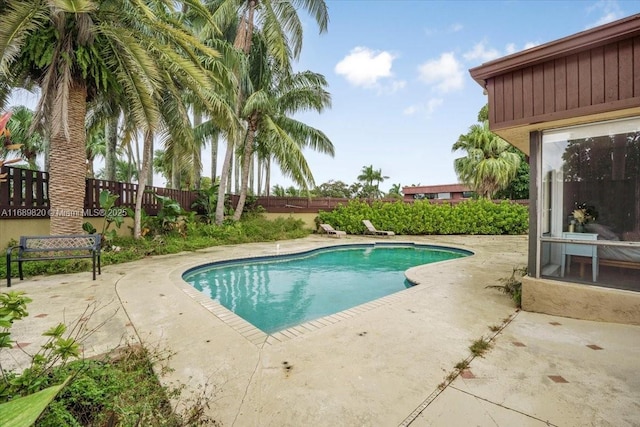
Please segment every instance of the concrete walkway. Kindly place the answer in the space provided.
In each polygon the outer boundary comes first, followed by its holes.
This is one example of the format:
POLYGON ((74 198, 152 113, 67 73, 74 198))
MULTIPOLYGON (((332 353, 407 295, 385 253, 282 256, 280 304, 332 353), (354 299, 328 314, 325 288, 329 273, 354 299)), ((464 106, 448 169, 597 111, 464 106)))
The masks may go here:
POLYGON ((14 282, 13 290, 24 290, 34 301, 29 307, 30 316, 14 326, 13 335, 22 347, 0 353, 3 368, 17 368, 28 361, 23 351, 35 351, 43 340, 38 334, 58 322, 85 318, 88 329, 101 325, 82 345, 87 356, 103 353, 126 341, 141 341, 144 345, 174 352, 169 364, 174 371, 162 381, 186 384, 189 391, 207 390, 211 398, 210 416, 225 426, 414 426, 640 426, 640 327, 584 321, 516 311, 509 298, 486 285, 494 285, 526 263, 527 242, 525 236, 396 236, 390 240, 434 244, 471 249, 474 256, 413 268, 406 274, 419 285, 373 302, 268 336, 187 285, 180 277, 187 268, 212 261, 287 253, 343 243, 375 242, 374 238, 349 236, 345 240, 314 236, 299 240, 217 247, 193 253, 156 257, 125 264, 105 267, 95 283, 88 273, 31 278, 14 282), (480 338, 491 339, 492 347, 483 357, 470 358, 469 345, 480 338), (469 367, 453 379, 456 363, 470 361, 469 367))

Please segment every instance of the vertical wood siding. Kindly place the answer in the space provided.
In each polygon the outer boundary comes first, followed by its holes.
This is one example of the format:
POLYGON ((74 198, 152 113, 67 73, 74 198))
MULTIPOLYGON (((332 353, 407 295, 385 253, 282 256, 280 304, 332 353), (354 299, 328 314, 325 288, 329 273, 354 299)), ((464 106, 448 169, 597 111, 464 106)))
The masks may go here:
POLYGON ((589 114, 604 112, 640 105, 640 36, 621 41, 541 63, 493 77, 487 81, 490 108, 490 120, 493 129, 497 129, 582 115, 580 110, 588 109, 589 114))

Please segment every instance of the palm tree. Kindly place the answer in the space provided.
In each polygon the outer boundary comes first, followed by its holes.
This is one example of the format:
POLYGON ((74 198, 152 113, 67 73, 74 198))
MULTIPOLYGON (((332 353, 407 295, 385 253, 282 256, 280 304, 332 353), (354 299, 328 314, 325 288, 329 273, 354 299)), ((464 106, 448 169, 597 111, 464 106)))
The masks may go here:
POLYGON ((379 184, 383 182, 384 180, 389 178, 388 176, 384 176, 381 169, 374 170, 372 165, 367 166, 363 166, 361 173, 357 178, 357 180, 363 183, 362 188, 360 192, 361 197, 365 197, 370 198, 370 197, 377 198, 381 197, 383 194, 379 189, 379 184))
POLYGON ((387 196, 392 197, 397 199, 401 199, 402 197, 402 191, 401 193, 402 188, 400 183, 396 184, 393 184, 389 190, 387 196))
MULTIPOLYGON (((240 220, 247 194, 251 161, 257 144, 264 148, 257 151, 271 154, 275 162, 279 164, 285 176, 291 177, 296 184, 308 192, 315 184, 311 171, 303 155, 303 149, 308 148, 334 156, 334 148, 327 136, 319 130, 291 118, 290 115, 303 111, 313 110, 321 112, 330 105, 330 94, 324 89, 327 84, 324 76, 309 71, 293 74, 275 65, 266 56, 252 53, 251 70, 254 92, 249 95, 244 104, 241 116, 248 124, 244 147, 240 197, 234 213, 234 220, 240 220)), ((254 51, 267 53, 267 49, 255 49, 254 51)), ((255 42, 267 48, 259 40, 255 42)))
POLYGON ((510 144, 490 131, 488 121, 485 121, 481 124, 476 124, 471 126, 468 133, 460 136, 458 140, 452 147, 452 151, 465 150, 467 155, 454 160, 454 169, 460 181, 470 186, 479 196, 490 199, 497 191, 506 187, 516 175, 520 162, 520 158, 517 153, 509 150, 510 144))
MULTIPOLYGON (((251 53, 254 30, 257 21, 266 40, 265 44, 269 57, 274 58, 275 64, 285 69, 290 69, 291 59, 297 59, 300 55, 303 37, 303 28, 297 12, 296 7, 301 7, 313 16, 321 32, 326 31, 328 20, 328 11, 324 0, 220 0, 214 16, 220 27, 225 28, 227 23, 240 17, 235 39, 233 45, 247 56, 251 53)), ((224 218, 224 197, 234 148, 232 142, 228 140, 226 153, 221 172, 221 183, 218 196, 218 205, 216 211, 216 223, 221 224, 224 218)), ((243 108, 242 106, 245 96, 244 88, 240 88, 238 96, 239 101, 237 110, 239 117, 243 108)), ((250 160, 245 156, 245 162, 250 160)), ((243 146, 249 142, 245 140, 243 146)))
POLYGON ((30 169, 37 170, 37 156, 44 153, 46 148, 46 142, 42 127, 34 125, 34 112, 25 106, 17 106, 12 108, 12 115, 7 125, 7 129, 11 132, 11 139, 14 144, 20 144, 20 155, 27 163, 30 169))
MULTIPOLYGON (((126 116, 144 135, 143 177, 148 172, 151 158, 150 147, 156 132, 161 129, 173 136, 183 136, 185 132, 177 125, 183 121, 183 115, 170 115, 179 111, 180 91, 187 89, 207 100, 211 111, 223 111, 217 100, 212 99, 217 86, 210 72, 203 69, 198 55, 206 55, 210 62, 215 61, 217 52, 203 45, 172 17, 175 2, 137 2, 134 6, 127 0, 100 2, 93 0, 13 0, 0 2, 0 77, 22 87, 36 81, 41 91, 41 98, 36 111, 36 121, 42 116, 51 135, 49 196, 51 208, 51 234, 80 233, 83 217, 85 177, 86 103, 102 93, 112 94, 119 106, 125 109, 126 116), (183 85, 179 89, 176 83, 179 79, 183 85)), ((139 223, 143 184, 137 196, 136 223, 139 223)), ((185 0, 190 6, 207 15, 198 0, 185 0)))

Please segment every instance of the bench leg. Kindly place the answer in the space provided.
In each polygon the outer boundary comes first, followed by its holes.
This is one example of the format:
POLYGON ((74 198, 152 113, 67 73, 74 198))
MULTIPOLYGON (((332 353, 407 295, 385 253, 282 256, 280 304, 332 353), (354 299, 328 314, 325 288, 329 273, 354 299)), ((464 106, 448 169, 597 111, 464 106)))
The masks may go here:
POLYGON ((19 261, 18 262, 19 276, 20 280, 24 280, 23 270, 22 266, 22 262, 21 260, 19 261))

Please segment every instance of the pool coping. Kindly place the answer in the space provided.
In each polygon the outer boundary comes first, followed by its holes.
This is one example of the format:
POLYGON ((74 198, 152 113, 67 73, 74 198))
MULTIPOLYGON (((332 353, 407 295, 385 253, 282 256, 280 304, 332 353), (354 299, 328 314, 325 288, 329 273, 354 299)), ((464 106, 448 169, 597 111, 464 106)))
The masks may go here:
POLYGON ((316 248, 298 251, 291 251, 269 255, 229 258, 207 263, 201 262, 186 268, 177 269, 172 273, 173 283, 187 295, 251 343, 259 347, 285 342, 377 308, 397 301, 421 283, 410 277, 412 270, 426 268, 431 266, 463 259, 475 255, 474 251, 464 248, 443 245, 396 241, 392 242, 377 241, 358 243, 342 243, 338 242, 316 248), (251 323, 195 288, 184 280, 184 276, 194 271, 216 265, 223 265, 234 264, 244 261, 254 262, 259 261, 267 261, 281 258, 298 257, 338 248, 376 247, 374 246, 407 246, 443 249, 466 253, 466 257, 443 260, 411 267, 404 271, 405 278, 415 286, 413 286, 332 314, 301 323, 297 325, 269 334, 258 328, 251 323))

